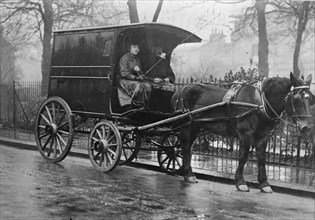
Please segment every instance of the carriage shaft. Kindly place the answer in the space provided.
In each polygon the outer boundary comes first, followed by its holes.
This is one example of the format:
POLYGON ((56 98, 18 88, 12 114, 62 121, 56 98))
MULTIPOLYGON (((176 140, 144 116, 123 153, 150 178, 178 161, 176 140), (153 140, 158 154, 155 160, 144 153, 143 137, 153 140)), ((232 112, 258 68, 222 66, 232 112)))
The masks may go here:
MULTIPOLYGON (((200 108, 192 111, 188 111, 180 115, 176 116, 163 120, 157 122, 142 126, 136 127, 137 130, 142 131, 148 129, 165 124, 173 122, 177 120, 182 119, 188 116, 193 115, 209 110, 226 105, 229 103, 226 102, 222 102, 218 103, 200 108)), ((230 102, 229 104, 230 104, 242 107, 255 108, 260 108, 260 106, 255 104, 248 103, 242 102, 230 102)))

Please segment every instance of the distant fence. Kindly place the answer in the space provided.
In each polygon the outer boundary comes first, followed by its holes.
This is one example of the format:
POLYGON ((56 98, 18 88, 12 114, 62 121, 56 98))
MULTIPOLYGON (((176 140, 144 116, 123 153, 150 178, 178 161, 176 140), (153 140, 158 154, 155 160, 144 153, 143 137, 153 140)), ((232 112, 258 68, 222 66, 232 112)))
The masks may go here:
MULTIPOLYGON (((0 84, 0 124, 2 127, 32 132, 34 132, 35 120, 39 107, 45 98, 41 96, 41 82, 13 82, 10 84, 0 84)), ((308 135, 302 136, 297 128, 288 123, 280 122, 272 133, 269 140, 267 148, 267 163, 309 168, 314 168, 315 164, 314 125, 312 132, 308 135)), ((238 139, 232 138, 228 138, 205 132, 201 132, 194 144, 194 154, 207 155, 236 159, 238 157, 239 147, 238 139)), ((178 88, 190 82, 196 82, 191 79, 181 79, 177 81, 176 86, 178 88)), ((204 80, 198 80, 199 82, 215 84, 219 86, 229 86, 218 79, 216 82, 204 80)), ((252 149, 248 159, 256 160, 255 149, 252 149)), ((315 116, 313 108, 312 115, 312 119, 314 124, 315 116)), ((313 83, 312 88, 315 88, 313 83)))

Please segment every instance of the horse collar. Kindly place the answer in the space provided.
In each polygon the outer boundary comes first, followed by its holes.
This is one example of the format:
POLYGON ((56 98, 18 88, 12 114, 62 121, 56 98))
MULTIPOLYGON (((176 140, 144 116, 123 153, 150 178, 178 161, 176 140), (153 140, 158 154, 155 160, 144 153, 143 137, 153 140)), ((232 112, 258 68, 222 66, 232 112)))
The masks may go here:
POLYGON ((263 107, 262 105, 265 114, 267 117, 268 118, 273 121, 277 121, 282 120, 280 115, 275 111, 266 98, 265 93, 266 92, 262 92, 262 99, 263 107), (276 117, 274 117, 270 116, 267 110, 267 106, 269 108, 276 117))

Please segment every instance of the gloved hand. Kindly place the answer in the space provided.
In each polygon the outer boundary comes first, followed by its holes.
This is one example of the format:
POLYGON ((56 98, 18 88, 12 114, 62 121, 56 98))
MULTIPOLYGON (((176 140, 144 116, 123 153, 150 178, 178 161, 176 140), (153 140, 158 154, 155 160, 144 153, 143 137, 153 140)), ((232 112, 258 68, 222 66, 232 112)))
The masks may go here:
POLYGON ((139 76, 140 81, 143 81, 146 77, 142 75, 139 76))
POLYGON ((135 66, 134 69, 134 71, 138 72, 139 70, 140 72, 140 67, 139 66, 135 66))
POLYGON ((164 81, 165 83, 169 83, 170 82, 169 78, 165 78, 164 81))
POLYGON ((163 80, 160 78, 154 78, 154 83, 161 83, 163 80))

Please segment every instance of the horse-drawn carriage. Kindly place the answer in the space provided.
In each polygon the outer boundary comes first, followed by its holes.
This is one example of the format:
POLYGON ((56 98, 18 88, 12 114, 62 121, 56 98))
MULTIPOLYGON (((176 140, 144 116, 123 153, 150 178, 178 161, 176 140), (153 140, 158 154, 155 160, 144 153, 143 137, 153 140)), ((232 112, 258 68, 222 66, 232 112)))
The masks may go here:
MULTIPOLYGON (((67 156, 71 148, 77 126, 90 118, 99 119, 89 133, 88 153, 92 164, 100 172, 110 172, 118 163, 122 164, 132 161, 137 155, 140 149, 146 150, 142 143, 144 139, 154 146, 146 149, 157 150, 158 161, 162 169, 169 173, 176 173, 179 169, 188 182, 196 182, 190 164, 192 151, 191 146, 200 130, 206 129, 219 134, 238 137, 240 141, 240 155, 239 166, 236 173, 236 184, 239 190, 244 191, 248 190, 243 178, 243 169, 246 162, 250 145, 256 148, 259 170, 258 180, 263 191, 271 192, 266 176, 265 165, 265 151, 269 135, 280 115, 284 110, 304 127, 308 126, 306 119, 310 116, 309 105, 313 97, 309 90, 310 78, 306 82, 296 79, 291 73, 291 79, 273 78, 266 80, 261 91, 252 85, 242 85, 236 91, 209 85, 192 84, 176 91, 152 84, 152 89, 150 99, 145 107, 127 110, 119 104, 117 77, 119 73, 119 59, 127 50, 127 44, 133 38, 139 38, 141 51, 140 56, 144 72, 150 72, 155 66, 155 59, 150 52, 152 47, 162 47, 165 51, 170 52, 178 45, 184 42, 201 42, 200 38, 189 32, 170 25, 155 23, 140 24, 61 31, 54 32, 51 68, 49 82, 48 98, 40 107, 36 120, 35 135, 38 148, 42 156, 47 160, 53 162, 60 162, 67 156)), ((170 61, 168 57, 168 66, 170 61)))
MULTIPOLYGON (((201 42, 200 38, 189 32, 174 26, 156 23, 145 23, 120 26, 101 27, 95 28, 60 31, 54 32, 51 68, 49 82, 48 98, 40 108, 36 122, 36 140, 40 152, 45 159, 52 162, 58 162, 64 159, 70 151, 76 127, 88 118, 95 118, 103 120, 92 129, 89 141, 89 152, 92 163, 99 171, 106 172, 114 168, 117 163, 123 164, 132 160, 137 154, 142 144, 143 136, 149 137, 153 135, 166 136, 157 143, 156 139, 151 141, 159 148, 158 155, 161 166, 173 173, 168 160, 162 161, 170 145, 173 150, 180 146, 169 143, 172 133, 166 134, 164 128, 154 129, 139 134, 134 128, 168 118, 171 114, 170 99, 174 92, 174 86, 152 83, 151 95, 145 108, 127 110, 119 104, 118 91, 119 60, 128 49, 128 43, 135 39, 139 42, 141 66, 144 72, 160 71, 150 48, 161 47, 165 51, 170 53, 176 46, 184 42, 201 42), (166 145, 167 149, 162 146, 166 145)), ((166 62, 170 66, 170 56, 166 56, 166 62)))

